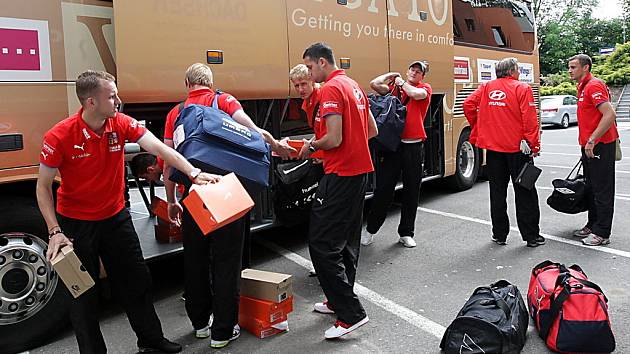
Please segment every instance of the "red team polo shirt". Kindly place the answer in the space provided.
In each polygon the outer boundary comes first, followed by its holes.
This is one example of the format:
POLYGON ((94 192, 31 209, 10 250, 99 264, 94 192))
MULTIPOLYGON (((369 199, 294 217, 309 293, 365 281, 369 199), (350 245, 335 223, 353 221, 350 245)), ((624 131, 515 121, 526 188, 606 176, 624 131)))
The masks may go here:
POLYGON ((136 142, 146 133, 146 129, 138 124, 137 120, 118 112, 115 117, 106 120, 104 132, 100 137, 88 127, 82 118, 82 107, 77 113, 58 123, 44 135, 43 147, 40 156, 40 162, 48 167, 57 168, 63 180, 57 194, 57 212, 64 216, 76 219, 93 221, 107 219, 124 209, 124 147, 125 141, 136 142))
MULTIPOLYGON (((208 106, 211 106, 214 100, 215 95, 216 95, 214 91, 208 88, 194 90, 189 92, 184 105, 196 104, 208 106)), ((218 108, 232 116, 236 111, 243 109, 239 101, 231 95, 227 93, 220 93, 218 104, 218 108)), ((164 135, 164 139, 173 139, 174 125, 179 113, 179 105, 177 105, 169 112, 166 119, 164 135)))
POLYGON ((346 75, 344 70, 335 70, 328 77, 325 84, 320 90, 320 105, 315 124, 315 134, 317 139, 321 139, 325 134, 325 122, 321 119, 333 114, 342 115, 342 144, 334 149, 323 150, 323 163, 326 174, 336 174, 340 176, 353 176, 374 171, 368 145, 368 135, 369 103, 364 92, 357 83, 346 75))
POLYGON ((307 122, 310 127, 314 127, 313 116, 315 106, 319 103, 320 93, 320 86, 316 85, 311 95, 307 99, 303 100, 302 107, 301 105, 302 110, 306 113, 307 118, 307 122))
MULTIPOLYGON (((580 146, 585 146, 588 140, 600 122, 603 115, 598 109, 599 105, 610 101, 608 90, 604 82, 599 79, 595 78, 589 73, 578 85, 578 98, 577 111, 579 135, 578 141, 580 146)), ((608 131, 595 141, 595 145, 600 142, 605 143, 610 143, 614 141, 619 137, 617 129, 615 124, 612 124, 608 131)))
MULTIPOLYGON (((430 105, 432 92, 432 87, 427 83, 420 82, 413 87, 425 89, 429 95, 425 99, 419 100, 415 100, 409 97, 405 91, 401 89, 401 101, 409 100, 406 105, 407 111, 404 129, 401 135, 401 139, 412 140, 426 140, 427 136, 424 127, 424 121, 430 105)), ((391 84, 390 90, 394 87, 391 84)))
POLYGON ((532 90, 530 86, 511 77, 506 77, 493 80, 479 86, 464 102, 463 106, 465 115, 472 128, 470 142, 478 147, 498 152, 513 153, 520 151, 520 143, 523 138, 528 142, 533 152, 538 152, 540 148, 540 138, 537 112, 532 90))

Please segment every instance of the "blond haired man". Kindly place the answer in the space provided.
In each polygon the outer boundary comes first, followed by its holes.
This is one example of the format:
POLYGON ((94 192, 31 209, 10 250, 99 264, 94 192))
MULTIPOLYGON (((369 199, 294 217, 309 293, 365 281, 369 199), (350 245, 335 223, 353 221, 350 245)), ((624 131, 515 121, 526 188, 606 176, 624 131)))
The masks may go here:
MULTIPOLYGON (((197 338, 206 338, 211 335, 210 346, 214 348, 224 347, 240 336, 240 330, 238 326, 239 286, 244 244, 249 238, 249 214, 238 220, 217 230, 206 236, 201 232, 188 211, 183 209, 175 198, 174 183, 169 180, 170 173, 168 163, 165 163, 163 171, 170 217, 172 222, 180 222, 180 213, 183 233, 186 309, 197 338)), ((194 104, 211 106, 216 98, 218 108, 230 115, 235 121, 251 129, 260 132, 276 153, 284 158, 296 151, 284 141, 276 141, 269 132, 256 126, 236 98, 228 93, 217 94, 213 89, 213 75, 211 69, 205 64, 195 63, 188 68, 185 75, 185 84, 189 94, 183 106, 194 104)), ((167 115, 164 136, 165 145, 173 146, 174 125, 179 113, 180 105, 176 105, 167 115)))
POLYGON ((312 128, 314 125, 315 116, 319 105, 319 97, 320 85, 314 82, 308 69, 305 64, 299 64, 290 70, 289 77, 295 89, 303 100, 301 108, 306 113, 308 125, 312 128))

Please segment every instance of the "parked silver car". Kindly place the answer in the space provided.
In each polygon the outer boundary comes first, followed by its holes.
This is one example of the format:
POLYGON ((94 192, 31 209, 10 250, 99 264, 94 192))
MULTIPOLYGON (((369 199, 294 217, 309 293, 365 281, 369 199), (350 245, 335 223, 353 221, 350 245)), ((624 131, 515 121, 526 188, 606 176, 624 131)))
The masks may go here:
POLYGON ((568 128, 571 123, 577 123, 577 97, 570 95, 554 95, 550 96, 545 96, 541 98, 541 124, 554 124, 562 127, 563 128, 568 128))

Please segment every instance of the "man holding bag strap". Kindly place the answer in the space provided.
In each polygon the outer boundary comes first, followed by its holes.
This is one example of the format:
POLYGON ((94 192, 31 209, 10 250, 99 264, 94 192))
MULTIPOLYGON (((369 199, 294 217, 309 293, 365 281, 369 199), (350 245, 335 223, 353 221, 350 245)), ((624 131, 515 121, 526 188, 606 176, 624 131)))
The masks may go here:
POLYGON ((467 119, 471 126, 470 142, 476 146, 487 150, 487 172, 489 179, 492 228, 492 241, 500 245, 505 245, 510 228, 506 202, 508 181, 512 178, 516 204, 517 224, 523 240, 527 242, 527 247, 536 247, 545 243, 545 238, 539 235, 540 213, 536 188, 528 189, 516 183, 517 177, 525 165, 530 162, 530 153, 535 157, 540 149, 540 135, 535 103, 531 86, 519 81, 519 68, 516 58, 505 58, 496 64, 496 79, 483 84, 464 101, 464 111, 467 119))
POLYGON ((615 123, 616 115, 610 101, 608 89, 604 82, 591 75, 592 59, 583 53, 569 58, 568 69, 571 79, 577 81, 578 99, 578 107, 577 111, 579 135, 579 142, 582 152, 582 158, 587 190, 591 191, 588 196, 588 220, 586 225, 581 229, 574 232, 574 236, 582 238, 582 243, 588 246, 599 246, 609 244, 614 210, 616 141, 619 136, 615 123))

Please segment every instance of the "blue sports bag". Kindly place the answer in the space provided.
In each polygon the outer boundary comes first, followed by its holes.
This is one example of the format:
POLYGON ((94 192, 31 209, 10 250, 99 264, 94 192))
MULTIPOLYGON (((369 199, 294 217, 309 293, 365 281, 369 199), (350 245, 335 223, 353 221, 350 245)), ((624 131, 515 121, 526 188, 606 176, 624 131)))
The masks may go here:
MULTIPOLYGON (((206 172, 220 174, 234 172, 245 185, 249 192, 255 192, 269 186, 270 162, 270 148, 261 134, 238 123, 227 113, 219 109, 217 104, 220 93, 217 93, 211 106, 192 104, 181 109, 174 126, 173 140, 175 149, 185 157, 190 163, 206 172)), ((175 169, 170 179, 178 183, 190 184, 188 177, 175 169)))

